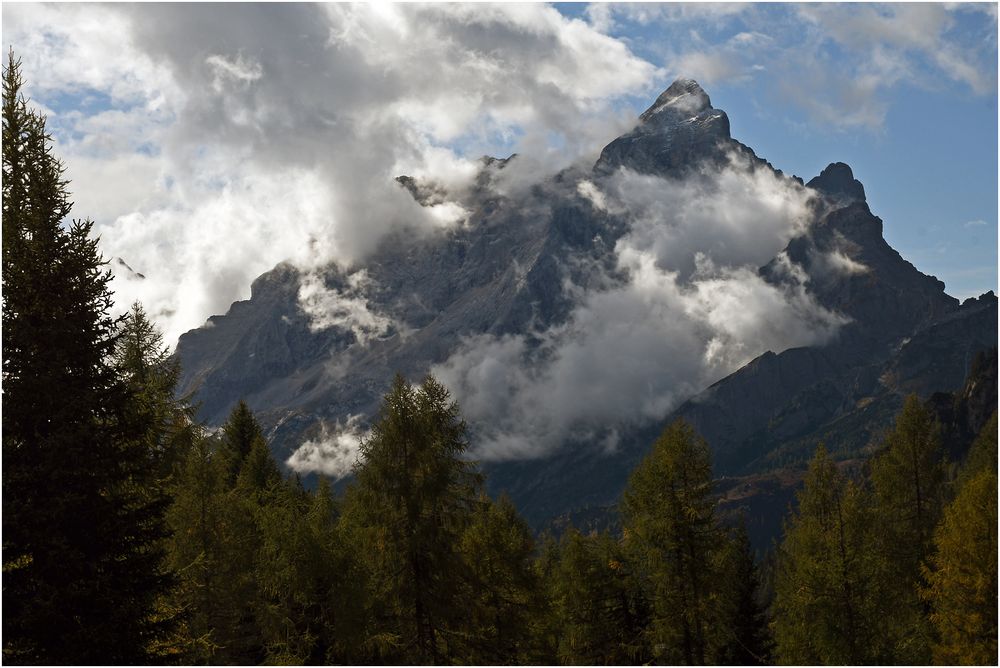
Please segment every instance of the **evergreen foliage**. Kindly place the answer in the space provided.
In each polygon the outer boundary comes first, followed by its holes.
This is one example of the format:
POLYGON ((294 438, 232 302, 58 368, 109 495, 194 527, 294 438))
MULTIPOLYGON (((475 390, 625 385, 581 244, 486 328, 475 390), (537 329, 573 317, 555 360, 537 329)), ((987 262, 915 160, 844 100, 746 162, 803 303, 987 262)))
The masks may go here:
POLYGON ((170 580, 161 570, 165 499, 150 480, 157 465, 148 446, 148 424, 136 416, 134 396, 112 362, 119 330, 111 315, 110 273, 106 271, 88 221, 67 221, 71 207, 62 163, 54 157, 44 117, 29 108, 21 92, 20 65, 11 54, 3 74, 3 537, 4 662, 12 663, 143 663, 151 660, 150 648, 165 630, 155 614, 155 602, 170 580))
POLYGON ((241 469, 254 447, 256 443, 265 441, 262 429, 256 418, 244 400, 240 400, 230 414, 222 429, 222 455, 228 461, 228 479, 229 485, 235 483, 241 469))
POLYGON ((469 524, 461 538, 459 547, 469 576, 465 598, 469 605, 465 646, 462 651, 463 661, 474 664, 503 665, 535 662, 540 651, 534 640, 535 632, 534 624, 544 605, 541 580, 533 564, 535 546, 531 531, 505 495, 495 502, 482 494, 469 524))
POLYGON ((721 608, 719 630, 719 648, 715 657, 716 663, 724 665, 765 665, 770 663, 771 642, 766 614, 761 603, 761 574, 755 561, 745 523, 742 517, 739 523, 729 534, 722 558, 722 572, 718 583, 721 608))

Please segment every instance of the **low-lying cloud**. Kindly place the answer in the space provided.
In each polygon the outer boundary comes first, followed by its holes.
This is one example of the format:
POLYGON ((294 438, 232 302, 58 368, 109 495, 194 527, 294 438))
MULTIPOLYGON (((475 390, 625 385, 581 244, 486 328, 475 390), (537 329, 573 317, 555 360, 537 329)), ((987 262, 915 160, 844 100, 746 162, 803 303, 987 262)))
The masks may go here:
POLYGON ((527 336, 477 336, 466 339, 456 354, 431 370, 452 390, 477 434, 475 456, 488 460, 544 457, 571 440, 599 441, 612 450, 622 429, 660 419, 685 399, 764 352, 825 342, 846 319, 819 306, 806 291, 802 280, 773 285, 760 278, 756 268, 776 256, 792 235, 806 226, 810 192, 795 181, 735 161, 722 172, 698 174, 682 181, 620 171, 600 187, 592 181, 581 182, 577 190, 597 208, 627 218, 631 230, 614 247, 617 269, 628 277, 614 288, 586 292, 570 285, 578 302, 567 323, 533 335, 542 343, 532 346, 527 336))
POLYGON ((119 257, 147 278, 141 282, 121 275, 114 285, 122 309, 138 297, 165 331, 168 342, 249 295, 251 280, 285 260, 306 271, 334 262, 348 268, 367 256, 390 231, 430 234, 462 223, 465 213, 454 201, 421 208, 393 179, 400 174, 427 176, 455 191, 472 181, 484 153, 529 152, 540 176, 600 149, 601 143, 623 130, 632 114, 614 104, 623 95, 652 92, 659 83, 657 68, 632 54, 626 44, 544 5, 399 5, 379 4, 115 5, 45 5, 4 7, 4 40, 23 56, 28 91, 47 111, 74 193, 76 215, 94 217, 106 257, 119 257))
POLYGON ((318 435, 300 445, 286 461, 289 468, 300 473, 319 473, 338 479, 350 474, 357 460, 362 440, 367 437, 367 433, 360 427, 361 417, 353 414, 343 423, 336 423, 332 425, 322 424, 318 435))

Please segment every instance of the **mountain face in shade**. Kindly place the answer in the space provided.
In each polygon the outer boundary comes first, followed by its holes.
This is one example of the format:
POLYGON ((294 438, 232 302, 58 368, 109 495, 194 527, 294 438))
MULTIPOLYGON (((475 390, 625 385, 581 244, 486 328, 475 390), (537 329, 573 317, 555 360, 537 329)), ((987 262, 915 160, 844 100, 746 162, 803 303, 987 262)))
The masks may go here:
MULTIPOLYGON (((181 337, 176 352, 182 363, 181 394, 193 393, 205 422, 220 425, 238 399, 245 398, 267 429, 278 458, 283 461, 305 440, 318 438, 324 425, 345 424, 357 415, 370 420, 396 371, 414 381, 452 356, 471 336, 520 337, 528 348, 541 346, 541 332, 557 330, 572 321, 581 290, 599 291, 624 280, 613 250, 632 233, 626 216, 597 206, 581 190, 581 184, 609 185, 623 170, 676 182, 692 174, 713 174, 736 161, 801 187, 801 181, 786 176, 730 136, 729 120, 694 80, 677 80, 640 117, 635 129, 606 145, 595 165, 568 169, 531 187, 511 192, 496 185, 521 166, 518 158, 484 158, 478 178, 466 192, 446 194, 470 213, 465 224, 440 235, 390 235, 364 263, 348 269, 332 265, 312 276, 283 264, 255 280, 250 298, 181 337)), ((762 353, 740 369, 670 411, 639 424, 616 425, 619 446, 610 452, 578 434, 545 458, 486 464, 491 491, 506 490, 528 520, 540 527, 559 515, 615 504, 631 471, 668 420, 682 416, 708 439, 719 475, 767 472, 804 462, 818 439, 843 456, 866 453, 911 390, 924 395, 960 390, 976 352, 996 344, 997 304, 992 293, 960 305, 937 279, 922 274, 884 241, 881 220, 870 212, 863 187, 846 164, 834 163, 809 182, 809 222, 758 274, 768 285, 800 291, 845 322, 825 344, 762 353)), ((446 196, 438 186, 401 175, 397 180, 421 206, 433 206, 446 196)))

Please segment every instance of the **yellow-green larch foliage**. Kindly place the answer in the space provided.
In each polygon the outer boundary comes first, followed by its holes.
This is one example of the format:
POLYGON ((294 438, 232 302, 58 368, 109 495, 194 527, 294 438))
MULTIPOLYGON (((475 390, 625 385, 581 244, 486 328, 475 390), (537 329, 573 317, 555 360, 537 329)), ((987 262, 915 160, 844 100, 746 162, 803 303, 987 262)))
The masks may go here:
POLYGON ((934 528, 939 520, 944 502, 946 464, 940 436, 940 428, 930 411, 916 395, 910 395, 906 400, 893 428, 885 437, 884 448, 873 460, 871 474, 876 506, 875 521, 878 527, 876 550, 893 565, 887 570, 885 583, 895 604, 890 611, 890 624, 894 644, 893 661, 903 663, 927 663, 930 659, 931 632, 918 591, 921 578, 920 567, 931 552, 934 528))
POLYGON ((997 596, 998 590, 997 567, 997 424, 995 412, 974 445, 960 479, 961 485, 955 500, 945 508, 943 519, 934 535, 935 552, 923 570, 927 583, 921 594, 931 607, 930 620, 936 632, 936 640, 932 648, 934 661, 941 664, 996 665, 998 657, 997 646, 997 596))
POLYGON ((657 660, 668 663, 701 664, 712 662, 719 644, 717 636, 720 609, 717 585, 724 538, 714 514, 710 455, 707 445, 688 423, 678 420, 667 427, 655 443, 651 452, 633 472, 623 497, 622 509, 623 523, 628 535, 628 547, 645 582, 652 608, 651 622, 647 631, 649 646, 657 660))
POLYGON ((784 539, 779 549, 772 625, 778 662, 788 664, 866 664, 892 662, 894 644, 884 622, 893 604, 886 594, 884 585, 888 563, 878 553, 870 495, 839 472, 821 445, 810 465, 803 488, 798 495, 798 509, 786 525, 784 539))

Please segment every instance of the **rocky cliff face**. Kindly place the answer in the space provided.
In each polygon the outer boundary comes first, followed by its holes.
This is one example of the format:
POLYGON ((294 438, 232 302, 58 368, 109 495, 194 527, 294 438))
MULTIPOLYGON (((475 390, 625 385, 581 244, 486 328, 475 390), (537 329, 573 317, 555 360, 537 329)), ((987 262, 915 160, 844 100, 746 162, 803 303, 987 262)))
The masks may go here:
MULTIPOLYGON (((708 95, 692 80, 678 80, 642 115, 634 129, 606 146, 595 166, 571 168, 533 186, 513 191, 495 186, 509 170, 519 170, 519 158, 484 159, 479 177, 466 193, 450 194, 470 213, 464 224, 436 234, 390 236, 365 263, 354 267, 331 266, 308 275, 283 264, 254 281, 250 300, 233 304, 229 312, 182 336, 176 349, 183 367, 180 392, 194 395, 208 424, 219 425, 237 400, 244 397, 268 429, 278 457, 284 460, 304 440, 316 437, 324 426, 372 416, 396 371, 414 380, 450 357, 469 336, 522 336, 528 348, 538 344, 540 334, 571 321, 578 293, 607 289, 625 280, 613 249, 631 233, 628 213, 599 207, 581 191, 580 183, 608 184, 620 171, 678 180, 692 173, 714 173, 737 159, 749 170, 763 170, 781 180, 793 182, 731 137, 726 112, 712 108, 708 95)), ((863 187, 844 164, 835 162, 810 182, 809 224, 758 274, 772 286, 798 289, 848 321, 826 345, 765 352, 735 373, 702 392, 664 418, 686 417, 708 438, 720 474, 771 470, 807 457, 817 437, 844 454, 863 451, 909 390, 925 394, 959 389, 975 352, 996 342, 996 298, 990 294, 962 305, 944 293, 941 282, 918 271, 883 241, 881 220, 869 211, 863 187)), ((507 491, 527 518, 538 526, 571 510, 615 503, 628 475, 664 423, 653 419, 642 425, 620 426, 620 446, 611 453, 577 438, 546 458, 488 465, 490 487, 507 491)), ((446 195, 436 185, 401 176, 397 181, 423 206, 432 206, 446 195)))

